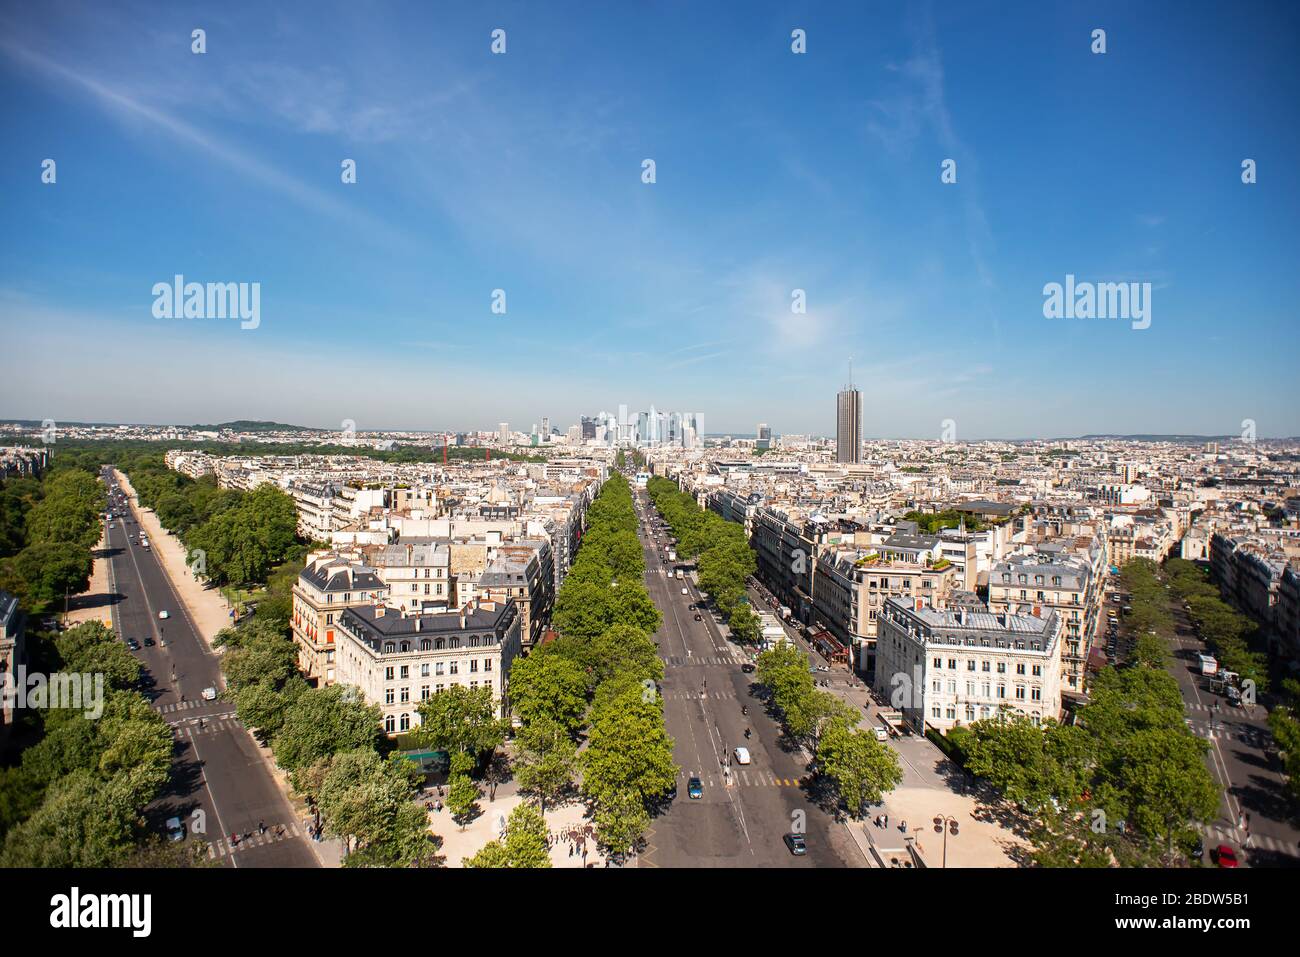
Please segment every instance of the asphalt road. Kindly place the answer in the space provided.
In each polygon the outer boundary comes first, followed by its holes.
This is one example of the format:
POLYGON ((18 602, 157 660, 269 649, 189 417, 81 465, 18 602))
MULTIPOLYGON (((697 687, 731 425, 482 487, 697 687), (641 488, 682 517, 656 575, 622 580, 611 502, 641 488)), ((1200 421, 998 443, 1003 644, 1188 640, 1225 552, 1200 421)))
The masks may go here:
POLYGON ((810 794, 803 783, 807 757, 782 745, 779 727, 741 666, 748 659, 725 641, 708 611, 700 611, 702 622, 688 606, 701 600, 691 580, 671 578, 672 566, 664 562, 647 526, 646 515, 657 516, 645 492, 636 492, 648 592, 664 618, 655 636, 666 669, 662 689, 667 730, 675 742, 674 757, 680 768, 677 798, 654 818, 638 866, 683 867, 819 867, 867 866, 862 854, 847 832, 810 794), (782 839, 801 821, 809 853, 794 857, 782 839), (702 799, 689 799, 686 782, 695 775, 704 783, 702 799), (737 765, 733 751, 738 745, 750 750, 751 764, 737 765), (731 753, 729 786, 721 760, 731 753), (744 739, 745 728, 751 728, 751 738, 744 739))
MULTIPOLYGON (((107 535, 113 628, 120 637, 141 643, 135 654, 154 681, 152 707, 173 727, 176 743, 170 789, 148 810, 149 819, 163 832, 166 819, 179 815, 192 836, 210 843, 209 857, 233 867, 315 867, 320 865, 292 808, 271 775, 252 737, 234 716, 233 703, 221 700, 205 701, 201 696, 204 688, 222 689, 218 659, 201 639, 154 552, 140 546, 140 525, 129 504, 126 518, 112 520, 107 535), (239 833, 241 840, 232 846, 231 833, 239 833), (170 617, 161 621, 157 614, 165 609, 170 617)), ((111 491, 117 488, 110 471, 103 475, 111 491)))
POLYGON ((1173 602, 1175 630, 1172 671, 1183 694, 1189 727, 1211 745, 1206 762, 1224 790, 1219 819, 1205 829, 1207 850, 1225 842, 1233 847, 1243 865, 1259 867, 1294 867, 1300 865, 1300 830, 1297 826, 1295 806, 1286 799, 1286 781, 1277 758, 1270 758, 1265 749, 1273 742, 1265 708, 1258 704, 1249 708, 1231 706, 1225 697, 1209 691, 1208 681, 1199 674, 1199 655, 1207 652, 1180 602, 1173 602), (1244 816, 1248 816, 1249 844, 1245 842, 1244 816))

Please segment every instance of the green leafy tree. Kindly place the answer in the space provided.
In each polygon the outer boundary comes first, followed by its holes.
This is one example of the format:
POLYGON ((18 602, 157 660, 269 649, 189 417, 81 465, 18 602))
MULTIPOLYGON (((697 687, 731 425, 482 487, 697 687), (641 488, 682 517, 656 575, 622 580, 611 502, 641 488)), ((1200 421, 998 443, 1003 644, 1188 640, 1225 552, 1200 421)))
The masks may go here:
POLYGON ((737 604, 729 617, 728 626, 732 637, 739 642, 752 644, 758 642, 761 634, 760 625, 760 620, 748 604, 737 604))
POLYGON ((548 803, 552 803, 573 787, 577 771, 576 747, 565 727, 550 717, 543 716, 523 726, 516 741, 515 776, 521 791, 536 796, 544 813, 548 803))
POLYGON ((473 688, 460 685, 453 685, 447 689, 433 694, 418 704, 421 723, 414 733, 422 747, 446 751, 452 754, 459 752, 476 757, 497 747, 504 742, 508 723, 498 718, 491 687, 485 686, 473 688))
POLYGON ((616 853, 626 853, 639 843, 651 821, 643 800, 632 790, 610 792, 604 799, 596 803, 593 816, 597 838, 601 844, 616 853))
POLYGON ((278 764, 290 771, 290 779, 297 785, 296 773, 311 766, 321 758, 347 751, 375 749, 380 735, 381 712, 378 706, 366 706, 351 688, 335 685, 303 690, 284 711, 283 724, 272 740, 272 750, 278 764))
POLYGON ((326 832, 346 840, 350 852, 346 862, 348 866, 409 867, 427 862, 434 850, 425 814, 413 801, 415 793, 410 771, 403 759, 385 760, 372 749, 362 748, 336 754, 330 759, 318 792, 318 805, 326 832))
POLYGON ((511 666, 509 684, 511 708, 526 726, 541 719, 552 719, 571 731, 579 727, 587 706, 588 681, 582 667, 571 658, 549 651, 549 647, 544 645, 528 656, 516 658, 511 666))
POLYGON ((453 773, 450 779, 447 796, 447 806, 456 822, 462 827, 475 813, 480 795, 480 787, 465 773, 453 773))
POLYGON ((465 867, 486 868, 548 868, 552 867, 548 847, 548 829, 544 818, 540 812, 527 803, 517 805, 507 821, 504 840, 492 841, 477 854, 463 861, 465 867))
POLYGON ((869 805, 879 803, 885 793, 894 789, 902 781, 902 773, 897 754, 874 738, 873 734, 853 729, 848 720, 835 720, 830 722, 821 738, 816 759, 819 772, 830 781, 853 817, 861 817, 869 805))

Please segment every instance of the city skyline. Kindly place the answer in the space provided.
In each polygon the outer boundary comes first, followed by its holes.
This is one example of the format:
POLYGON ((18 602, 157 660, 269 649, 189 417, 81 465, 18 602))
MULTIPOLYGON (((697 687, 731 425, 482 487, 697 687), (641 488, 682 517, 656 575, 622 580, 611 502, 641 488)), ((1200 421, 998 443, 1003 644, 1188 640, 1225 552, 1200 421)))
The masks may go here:
POLYGON ((705 410, 716 429, 748 432, 759 414, 778 432, 830 434, 824 380, 857 354, 866 434, 931 437, 951 418, 959 438, 1159 433, 1234 434, 1248 417, 1263 435, 1300 435, 1293 369, 1297 281, 1286 251, 1295 245, 1300 193, 1283 171, 1295 145, 1296 73, 1285 38, 1296 9, 1280 5, 1271 17, 1235 18, 1180 4, 1084 13, 1020 3, 998 15, 920 4, 880 14, 834 9, 793 14, 762 4, 741 24, 715 9, 645 19, 612 9, 569 24, 518 4, 498 15, 408 8, 399 32, 343 7, 306 25, 247 11, 56 4, 0 14, 6 138, 27 145, 0 168, 10 212, 0 229, 0 330, 11 354, 42 359, 13 367, 0 394, 6 413, 25 418, 151 420, 161 402, 177 420, 367 421, 391 429, 529 421, 541 395, 555 421, 577 422, 613 393, 705 410), (260 283, 259 323, 156 318, 154 287, 186 281, 260 283), (1044 288, 1082 282, 1146 284, 1149 324, 1045 317, 1044 288), (100 395, 96 370, 130 368, 137 386, 100 395), (366 390, 315 390, 309 383, 367 372, 366 390), (1103 20, 1111 42, 1104 56, 1090 51, 1090 33, 1103 20), (505 55, 490 52, 490 31, 504 24, 510 39, 505 55), (191 30, 206 26, 207 52, 191 53, 191 30), (807 31, 807 54, 791 52, 794 27, 807 31), (991 68, 992 51, 1011 44, 1018 55, 991 68), (1258 163, 1258 182, 1240 181, 1244 157, 1258 163), (356 162, 356 184, 341 182, 343 161, 356 162), (940 181, 945 160, 956 161, 956 183, 940 181), (508 394, 477 388, 484 380, 510 383, 508 394), (57 162, 57 181, 42 182, 46 158, 57 162), (655 183, 642 182, 644 159, 655 160, 655 183), (439 58, 418 55, 438 35, 439 58))

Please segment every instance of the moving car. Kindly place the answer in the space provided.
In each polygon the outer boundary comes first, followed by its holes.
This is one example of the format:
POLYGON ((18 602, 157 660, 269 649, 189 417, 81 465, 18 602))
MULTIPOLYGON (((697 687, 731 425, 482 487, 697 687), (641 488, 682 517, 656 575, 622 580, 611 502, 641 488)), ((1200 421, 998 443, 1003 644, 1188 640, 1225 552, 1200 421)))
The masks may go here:
POLYGON ((734 753, 737 764, 742 765, 747 765, 751 764, 751 755, 747 748, 743 747, 735 747, 734 753))
POLYGON ((147 647, 152 647, 156 644, 152 637, 146 637, 143 644, 147 647))
POLYGON ((201 693, 202 698, 209 701, 214 700, 217 696, 216 688, 210 686, 203 689, 201 693))
POLYGON ((681 590, 681 594, 683 595, 687 595, 688 593, 687 587, 686 589, 684 586, 681 590))
POLYGON ((126 640, 126 643, 129 649, 133 651, 139 651, 141 646, 140 646, 139 642, 132 638, 126 640))
POLYGON ((755 666, 751 663, 746 663, 742 664, 741 669, 743 673, 753 673, 755 670, 755 666))
POLYGON ((697 621, 702 621, 702 615, 698 613, 697 612, 694 616, 694 620, 697 621))
POLYGON ((786 845, 789 849, 792 855, 799 856, 806 855, 806 846, 805 839, 802 835, 787 833, 783 839, 786 845))
POLYGON ((879 726, 875 726, 873 730, 877 740, 883 742, 887 740, 888 736, 887 730, 883 727, 879 726))
POLYGON ((688 782, 688 797, 691 799, 702 799, 702 783, 699 777, 691 777, 688 782))
POLYGON ((1223 868, 1234 868, 1238 867, 1238 862, 1236 854, 1232 847, 1226 844, 1220 844, 1215 850, 1214 857, 1218 867, 1223 868))
POLYGON ((158 619, 169 619, 169 611, 165 610, 160 610, 158 613, 158 619))
POLYGON ((166 820, 166 827, 170 841, 182 841, 185 837, 185 828, 179 817, 172 817, 166 820))

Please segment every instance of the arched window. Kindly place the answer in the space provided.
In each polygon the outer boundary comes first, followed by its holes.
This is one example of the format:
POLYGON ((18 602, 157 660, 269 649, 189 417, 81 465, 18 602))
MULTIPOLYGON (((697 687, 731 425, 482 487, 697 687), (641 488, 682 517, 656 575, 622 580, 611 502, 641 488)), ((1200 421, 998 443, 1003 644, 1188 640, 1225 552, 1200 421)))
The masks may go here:
POLYGON ((469 647, 478 647, 480 643, 478 636, 472 636, 469 640, 469 647))
POLYGON ((395 651, 395 643, 391 642, 384 643, 384 653, 391 653, 395 651))
POLYGON ((405 653, 410 651, 410 643, 407 641, 403 641, 401 644, 401 652, 405 653))
POLYGON ((403 713, 400 718, 400 731, 408 731, 410 727, 410 717, 409 713, 403 713))
POLYGON ((395 723, 392 715, 386 715, 384 721, 385 732, 390 734, 394 732, 395 728, 395 723))
POLYGON ((420 650, 425 651, 430 650, 432 646, 432 642, 427 638, 421 640, 420 645, 420 650))
POLYGON ((450 647, 454 649, 460 647, 460 639, 456 637, 450 638, 450 647))
POLYGON ((435 650, 442 650, 445 646, 445 641, 441 638, 436 639, 434 644, 435 650))

